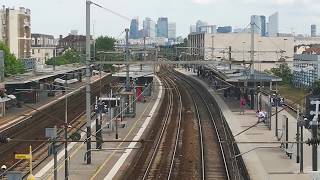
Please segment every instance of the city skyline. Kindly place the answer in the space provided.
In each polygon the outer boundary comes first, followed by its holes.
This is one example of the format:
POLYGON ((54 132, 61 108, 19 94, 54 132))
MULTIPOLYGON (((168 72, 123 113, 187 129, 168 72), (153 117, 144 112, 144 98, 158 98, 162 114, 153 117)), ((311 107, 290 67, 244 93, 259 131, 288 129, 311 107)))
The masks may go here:
MULTIPOLYGON (((244 28, 249 24, 248 19, 252 14, 270 14, 276 11, 280 13, 279 31, 289 33, 292 31, 296 34, 310 34, 310 24, 320 24, 317 16, 320 14, 315 10, 320 6, 320 2, 313 0, 298 1, 294 0, 274 0, 262 3, 256 0, 246 0, 234 2, 227 0, 222 2, 214 0, 190 0, 186 1, 178 0, 171 3, 172 7, 180 7, 173 11, 162 3, 162 1, 156 1, 151 4, 144 0, 139 3, 126 0, 112 3, 107 3, 102 0, 94 1, 105 7, 107 7, 127 17, 132 18, 136 16, 143 17, 148 17, 152 18, 166 16, 173 22, 177 22, 177 36, 181 35, 184 36, 188 35, 190 25, 199 19, 219 26, 231 25, 235 28, 244 28), (220 6, 230 7, 228 9, 222 8, 214 8, 220 6), (308 5, 312 2, 312 6, 308 5), (213 7, 215 11, 212 11, 213 7), (229 14, 229 16, 224 15, 229 14)), ((37 33, 53 34, 56 38, 60 34, 66 34, 72 29, 78 29, 80 34, 84 34, 84 13, 85 8, 83 4, 76 0, 64 1, 63 0, 51 1, 45 0, 40 2, 34 0, 21 2, 17 0, 4 0, 1 5, 8 7, 23 7, 31 9, 32 15, 32 32, 37 33), (74 7, 72 9, 72 13, 70 13, 70 7, 74 7), (56 13, 58 8, 60 13, 56 13)), ((95 26, 95 35, 108 35, 116 37, 126 28, 130 27, 130 21, 118 17, 108 12, 98 8, 93 8, 92 13, 92 21, 95 26)))

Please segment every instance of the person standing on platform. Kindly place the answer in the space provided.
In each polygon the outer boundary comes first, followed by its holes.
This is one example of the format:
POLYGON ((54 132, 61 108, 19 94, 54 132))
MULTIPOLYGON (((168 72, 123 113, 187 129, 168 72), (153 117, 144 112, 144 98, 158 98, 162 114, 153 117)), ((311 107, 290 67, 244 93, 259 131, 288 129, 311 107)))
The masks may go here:
POLYGON ((240 99, 240 115, 243 114, 244 114, 245 109, 246 101, 242 96, 240 99))

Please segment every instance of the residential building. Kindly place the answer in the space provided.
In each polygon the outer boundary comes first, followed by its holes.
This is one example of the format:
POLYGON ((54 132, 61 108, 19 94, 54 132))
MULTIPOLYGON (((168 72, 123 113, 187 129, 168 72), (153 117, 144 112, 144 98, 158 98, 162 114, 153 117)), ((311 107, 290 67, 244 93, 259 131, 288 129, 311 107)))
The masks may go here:
POLYGON ((129 38, 132 39, 138 39, 140 37, 139 34, 139 19, 137 18, 135 18, 131 20, 129 35, 129 38))
POLYGON ((31 26, 30 22, 31 16, 31 11, 22 7, 18 9, 11 8, 7 8, 3 7, 4 8, 0 10, 0 41, 2 41, 8 46, 10 50, 16 57, 21 58, 28 58, 30 57, 31 45, 31 26))
POLYGON ((31 34, 32 43, 31 46, 32 54, 31 52, 31 57, 36 58, 36 61, 37 65, 44 64, 45 64, 46 60, 47 60, 55 56, 56 44, 57 46, 56 41, 52 35, 38 34, 31 34))
POLYGON ((269 16, 268 29, 268 35, 271 36, 276 36, 277 34, 278 32, 279 34, 279 14, 280 13, 276 12, 275 13, 269 16))
POLYGON ((168 18, 166 17, 160 17, 159 19, 158 17, 157 26, 157 37, 163 37, 168 38, 168 18))
POLYGON ((176 38, 176 23, 169 23, 168 26, 168 39, 173 40, 177 39, 176 38))
POLYGON ((63 38, 61 34, 59 41, 59 47, 65 49, 63 50, 70 48, 76 50, 78 53, 83 54, 85 53, 86 47, 86 36, 80 35, 68 35, 68 36, 63 38))
MULTIPOLYGON (((232 53, 232 60, 239 61, 250 61, 251 39, 251 33, 218 33, 213 35, 206 33, 193 33, 188 35, 188 45, 191 47, 195 47, 190 49, 190 54, 200 54, 201 58, 205 60, 218 59, 223 59, 227 60, 229 58, 228 55, 229 47, 231 47, 232 53)), ((254 57, 255 61, 269 61, 271 60, 278 61, 282 58, 287 57, 285 61, 291 62, 294 54, 294 37, 267 37, 255 36, 254 39, 255 45, 254 49, 256 53, 255 52, 254 57), (262 51, 269 51, 267 52, 260 52, 262 51)), ((275 63, 256 63, 253 67, 257 70, 262 70, 269 69, 273 67, 277 67, 275 63)))
POLYGON ((156 35, 156 29, 155 22, 150 18, 148 17, 147 16, 143 22, 143 24, 144 36, 141 37, 149 37, 154 38, 156 35))
POLYGON ((297 87, 308 88, 312 87, 313 83, 318 80, 320 79, 320 69, 319 64, 320 66, 320 48, 309 48, 304 51, 303 54, 296 54, 294 55, 293 64, 293 84, 297 87))
POLYGON ((316 37, 317 35, 316 31, 317 33, 316 29, 316 25, 312 24, 314 25, 311 25, 311 37, 316 37))
POLYGON ((218 27, 217 29, 217 33, 231 33, 232 31, 232 26, 224 26, 222 27, 218 27))

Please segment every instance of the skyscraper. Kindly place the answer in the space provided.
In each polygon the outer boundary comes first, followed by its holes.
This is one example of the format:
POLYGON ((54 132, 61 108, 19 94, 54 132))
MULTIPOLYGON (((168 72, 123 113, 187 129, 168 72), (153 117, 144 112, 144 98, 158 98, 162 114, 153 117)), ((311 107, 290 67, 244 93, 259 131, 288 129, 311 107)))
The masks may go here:
POLYGON ((202 26, 206 26, 209 24, 203 21, 199 20, 196 22, 196 31, 197 33, 201 33, 201 28, 202 26))
POLYGON ((190 33, 196 33, 196 25, 190 25, 190 33))
POLYGON ((269 16, 268 31, 268 35, 271 36, 277 36, 277 33, 279 33, 279 16, 278 12, 275 12, 275 13, 269 16))
POLYGON ((256 15, 252 15, 251 18, 250 24, 252 24, 253 22, 254 26, 254 33, 259 33, 260 35, 261 31, 261 20, 260 16, 256 15))
POLYGON ((317 36, 316 33, 316 25, 312 24, 314 25, 311 25, 311 37, 316 37, 317 36))
POLYGON ((131 20, 129 35, 130 39, 138 39, 139 37, 139 22, 138 18, 135 18, 131 20))
POLYGON ((166 17, 160 17, 159 19, 158 17, 157 26, 157 37, 163 37, 168 38, 168 18, 166 17))
POLYGON ((176 39, 176 23, 169 23, 168 26, 168 38, 171 39, 176 39))
POLYGON ((260 16, 261 26, 261 36, 265 37, 266 35, 266 17, 263 15, 260 16))
POLYGON ((144 37, 149 37, 154 38, 156 34, 156 27, 155 22, 150 18, 148 17, 147 16, 143 22, 144 37))

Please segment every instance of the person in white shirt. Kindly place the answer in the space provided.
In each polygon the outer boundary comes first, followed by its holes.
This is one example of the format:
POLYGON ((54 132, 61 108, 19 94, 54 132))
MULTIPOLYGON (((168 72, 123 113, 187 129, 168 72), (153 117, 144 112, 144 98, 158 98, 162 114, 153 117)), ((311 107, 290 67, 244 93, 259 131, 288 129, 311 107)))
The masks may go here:
POLYGON ((263 122, 265 122, 266 114, 266 112, 260 110, 259 109, 257 113, 258 117, 258 123, 263 122))

